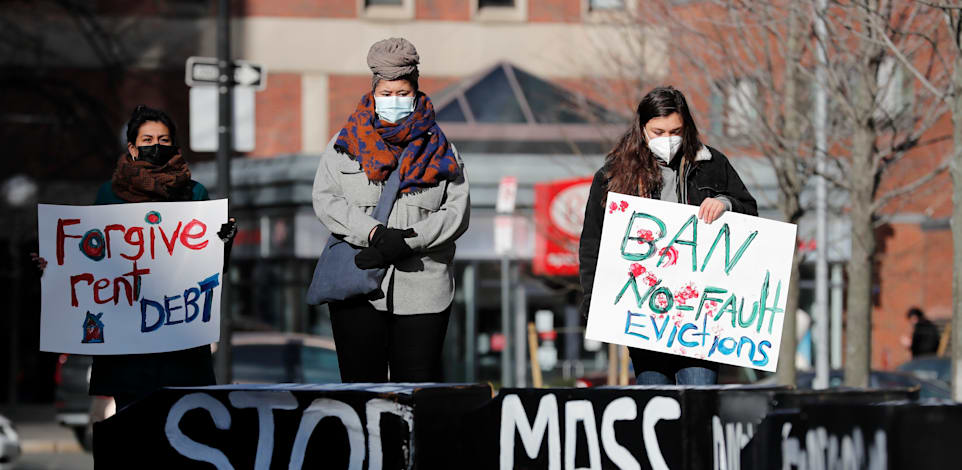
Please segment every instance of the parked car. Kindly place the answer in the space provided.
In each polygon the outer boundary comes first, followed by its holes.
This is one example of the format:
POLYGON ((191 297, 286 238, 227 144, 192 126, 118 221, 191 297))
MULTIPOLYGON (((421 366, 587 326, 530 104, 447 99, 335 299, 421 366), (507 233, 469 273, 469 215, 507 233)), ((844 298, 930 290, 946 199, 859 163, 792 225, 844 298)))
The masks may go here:
MULTIPOLYGON (((332 339, 303 334, 270 332, 235 332, 232 337, 232 370, 234 383, 330 383, 341 381, 332 339)), ((92 360, 90 356, 61 354, 55 373, 57 418, 61 425, 71 428, 82 447, 88 451, 92 449, 92 423, 108 418, 115 413, 115 405, 111 397, 90 397, 88 391, 92 360)), ((216 355, 216 344, 213 348, 216 355)))
POLYGON ((949 358, 944 356, 924 356, 912 360, 897 367, 897 371, 909 373, 922 379, 931 380, 937 380, 943 382, 947 385, 951 383, 951 362, 949 358))
MULTIPOLYGON (((887 371, 871 370, 870 375, 869 388, 891 388, 895 387, 902 388, 919 387, 919 399, 925 399, 929 398, 951 400, 951 390, 947 385, 936 380, 929 380, 917 377, 908 373, 896 371, 887 371)), ((812 389, 815 372, 798 372, 796 386, 800 389, 812 389)), ((830 370, 829 381, 829 388, 843 387, 844 371, 839 369, 830 370)), ((757 384, 775 384, 775 376, 758 381, 757 384)))
POLYGON ((21 454, 21 448, 19 436, 13 425, 7 418, 0 416, 0 470, 10 470, 14 468, 21 454))
POLYGON ((256 332, 236 332, 232 339, 232 373, 234 383, 340 383, 340 377, 334 343, 332 339, 296 333, 256 332))
POLYGON ((56 386, 54 403, 58 422, 63 426, 70 428, 83 448, 89 451, 92 445, 92 429, 90 416, 92 399, 88 394, 88 389, 92 360, 92 356, 61 354, 58 358, 54 379, 56 386))

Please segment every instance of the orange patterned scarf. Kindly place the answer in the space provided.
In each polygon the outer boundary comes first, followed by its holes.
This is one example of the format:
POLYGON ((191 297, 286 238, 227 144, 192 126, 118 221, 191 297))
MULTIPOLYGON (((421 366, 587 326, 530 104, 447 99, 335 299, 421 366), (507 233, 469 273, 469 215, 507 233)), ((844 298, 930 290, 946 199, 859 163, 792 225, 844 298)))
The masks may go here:
POLYGON ((460 174, 460 167, 451 146, 436 123, 433 105, 427 95, 418 91, 415 101, 415 109, 412 114, 398 123, 391 123, 378 119, 375 112, 373 93, 365 94, 339 134, 335 147, 358 160, 370 181, 383 183, 400 162, 401 193, 410 193, 425 187, 436 186, 439 182, 455 180, 460 174))

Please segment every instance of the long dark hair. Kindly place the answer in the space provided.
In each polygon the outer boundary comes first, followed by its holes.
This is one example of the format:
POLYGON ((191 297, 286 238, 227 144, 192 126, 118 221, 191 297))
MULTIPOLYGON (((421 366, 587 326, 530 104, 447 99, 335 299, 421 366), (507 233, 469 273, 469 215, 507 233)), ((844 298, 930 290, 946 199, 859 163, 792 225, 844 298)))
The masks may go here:
POLYGON ((680 91, 670 86, 662 86, 652 90, 639 102, 631 128, 622 136, 615 148, 608 153, 605 160, 606 176, 608 180, 608 190, 625 194, 647 196, 661 192, 662 182, 661 172, 657 159, 650 150, 642 130, 649 120, 656 117, 665 117, 677 112, 682 120, 682 143, 678 151, 688 164, 692 163, 701 146, 697 129, 684 96, 680 91))
POLYGON ((148 107, 144 105, 138 105, 133 111, 130 119, 127 124, 126 133, 127 142, 136 146, 136 140, 141 126, 146 122, 150 121, 162 123, 168 128, 172 144, 177 146, 176 131, 176 127, 173 121, 168 114, 161 110, 148 107))

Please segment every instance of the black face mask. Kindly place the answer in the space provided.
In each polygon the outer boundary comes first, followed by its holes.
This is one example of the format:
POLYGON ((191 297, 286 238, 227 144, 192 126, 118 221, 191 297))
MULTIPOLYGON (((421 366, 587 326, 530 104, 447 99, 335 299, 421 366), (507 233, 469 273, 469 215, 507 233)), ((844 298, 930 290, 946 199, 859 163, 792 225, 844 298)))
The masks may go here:
POLYGON ((150 146, 138 146, 138 159, 159 166, 164 166, 171 158, 180 153, 179 147, 175 145, 168 145, 157 144, 150 146))

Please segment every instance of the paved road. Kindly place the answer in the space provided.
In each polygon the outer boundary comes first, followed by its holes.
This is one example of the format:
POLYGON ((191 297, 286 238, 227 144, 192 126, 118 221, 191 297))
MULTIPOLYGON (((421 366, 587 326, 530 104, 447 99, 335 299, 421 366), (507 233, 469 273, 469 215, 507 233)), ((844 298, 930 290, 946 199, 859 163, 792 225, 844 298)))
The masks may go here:
POLYGON ((83 451, 71 430, 56 423, 55 412, 52 405, 23 405, 18 407, 0 410, 1 414, 12 420, 17 428, 23 453, 15 466, 15 470, 89 470, 94 468, 92 455, 83 451))
POLYGON ((69 453, 46 453, 32 453, 24 454, 17 464, 14 470, 92 470, 94 466, 92 454, 86 453, 75 452, 69 453))

